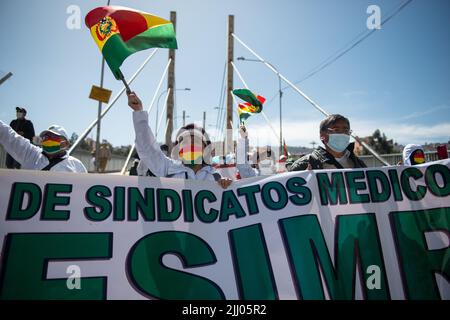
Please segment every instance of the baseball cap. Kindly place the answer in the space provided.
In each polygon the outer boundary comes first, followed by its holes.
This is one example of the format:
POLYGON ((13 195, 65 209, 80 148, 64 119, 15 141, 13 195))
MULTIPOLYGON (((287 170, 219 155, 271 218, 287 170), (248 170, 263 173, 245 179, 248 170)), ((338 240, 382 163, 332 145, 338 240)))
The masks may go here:
POLYGON ((179 142, 180 138, 185 138, 189 136, 192 137, 197 137, 201 139, 208 146, 211 142, 208 135, 204 129, 204 128, 198 126, 193 123, 192 123, 180 128, 177 132, 175 138, 176 138, 176 142, 179 142))
POLYGON ((49 128, 41 132, 40 136, 47 132, 50 132, 56 135, 64 137, 65 139, 69 141, 69 137, 66 130, 61 126, 59 125, 51 125, 49 128))
POLYGON ((25 108, 16 107, 16 112, 22 112, 26 114, 27 112, 25 108))

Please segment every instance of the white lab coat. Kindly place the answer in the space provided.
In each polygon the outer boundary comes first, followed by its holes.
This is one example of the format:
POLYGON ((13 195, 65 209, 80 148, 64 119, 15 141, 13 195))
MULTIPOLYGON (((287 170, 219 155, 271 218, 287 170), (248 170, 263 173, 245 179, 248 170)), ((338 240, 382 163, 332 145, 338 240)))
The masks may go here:
POLYGON ((136 149, 138 153, 141 163, 150 169, 153 174, 158 177, 164 177, 199 180, 216 181, 221 175, 212 167, 208 165, 204 166, 196 173, 190 168, 186 166, 179 160, 175 160, 168 157, 162 152, 148 124, 148 115, 147 111, 133 111, 133 120, 136 137, 135 140, 136 149))
POLYGON ((248 139, 238 138, 237 151, 237 157, 236 166, 242 179, 247 178, 258 176, 260 175, 260 172, 256 169, 252 167, 251 166, 248 162, 247 156, 248 152, 248 139))
MULTIPOLYGON (((2 144, 7 153, 9 153, 16 161, 20 163, 22 169, 37 170, 41 170, 47 166, 50 163, 47 157, 42 153, 42 149, 30 143, 30 141, 17 134, 11 127, 0 120, 0 144, 2 144)), ((50 171, 67 172, 87 173, 87 170, 81 161, 67 154, 63 158, 65 159, 58 163, 51 168, 50 171)))

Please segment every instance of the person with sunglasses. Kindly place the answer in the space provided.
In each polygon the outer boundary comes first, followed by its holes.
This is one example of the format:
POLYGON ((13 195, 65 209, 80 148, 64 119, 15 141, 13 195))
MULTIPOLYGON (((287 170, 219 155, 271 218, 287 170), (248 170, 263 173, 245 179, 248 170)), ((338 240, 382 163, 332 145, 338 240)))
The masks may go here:
POLYGON ((178 130, 170 157, 165 155, 161 150, 148 124, 148 112, 143 110, 142 102, 134 92, 128 93, 128 104, 133 111, 133 120, 136 137, 135 141, 137 152, 142 163, 157 177, 166 177, 199 180, 216 181, 222 188, 226 188, 231 184, 232 180, 221 176, 211 165, 211 158, 212 146, 210 138, 204 129, 192 123, 184 126, 178 130))
POLYGON ((320 139, 324 145, 324 147, 320 146, 309 154, 305 155, 294 162, 290 168, 290 171, 296 171, 321 169, 363 168, 367 166, 365 163, 354 154, 354 143, 350 143, 350 136, 352 132, 350 129, 350 123, 347 118, 339 114, 332 114, 320 122, 320 139))
POLYGON ((58 125, 52 125, 40 134, 41 147, 35 146, 27 139, 18 134, 8 125, 0 120, 0 143, 9 154, 20 163, 22 169, 49 171, 68 172, 87 173, 87 170, 81 161, 69 155, 67 151, 70 145, 68 134, 64 128, 58 125))

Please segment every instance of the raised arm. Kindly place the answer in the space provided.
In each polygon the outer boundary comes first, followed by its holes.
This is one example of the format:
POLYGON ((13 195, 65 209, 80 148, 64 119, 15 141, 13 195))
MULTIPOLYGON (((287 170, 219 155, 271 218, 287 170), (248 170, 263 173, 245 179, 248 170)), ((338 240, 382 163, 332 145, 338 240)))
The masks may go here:
POLYGON ((255 177, 257 175, 255 170, 251 166, 248 162, 247 157, 249 147, 248 135, 245 125, 240 125, 239 135, 237 149, 236 162, 236 166, 242 179, 243 178, 255 177))
POLYGON ((145 166, 149 168, 152 173, 159 177, 163 177, 167 176, 169 168, 173 163, 175 161, 165 156, 161 150, 148 124, 148 115, 147 111, 143 111, 142 102, 134 92, 131 92, 128 96, 128 105, 134 110, 133 115, 133 121, 136 137, 135 141, 136 145, 136 149, 139 155, 141 161, 145 166))

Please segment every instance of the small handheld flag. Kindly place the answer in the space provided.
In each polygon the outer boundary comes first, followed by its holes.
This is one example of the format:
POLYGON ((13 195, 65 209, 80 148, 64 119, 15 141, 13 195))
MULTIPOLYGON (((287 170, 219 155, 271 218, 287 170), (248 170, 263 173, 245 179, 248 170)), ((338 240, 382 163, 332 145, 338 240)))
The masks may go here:
POLYGON ((116 6, 106 6, 93 9, 86 15, 85 20, 86 25, 90 30, 91 34, 99 48, 116 79, 123 80, 123 75, 119 69, 125 59, 132 54, 139 51, 155 47, 164 48, 177 49, 177 44, 173 24, 169 21, 156 16, 129 8, 116 6))
POLYGON ((238 113, 241 123, 243 123, 253 114, 262 112, 263 105, 266 99, 260 95, 256 96, 254 93, 247 89, 234 89, 232 93, 246 102, 244 103, 238 103, 238 113))

